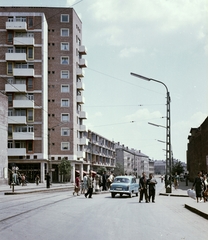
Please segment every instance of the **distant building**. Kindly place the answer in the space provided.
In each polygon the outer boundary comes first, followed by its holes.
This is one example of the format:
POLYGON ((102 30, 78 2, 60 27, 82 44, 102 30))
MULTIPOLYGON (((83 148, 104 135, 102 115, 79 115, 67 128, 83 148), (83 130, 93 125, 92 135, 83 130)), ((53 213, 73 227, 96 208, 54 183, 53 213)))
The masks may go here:
POLYGON ((0 92, 0 134, 1 138, 0 149, 0 185, 3 185, 8 184, 8 165, 7 146, 7 140, 8 132, 7 128, 8 124, 8 97, 0 92))
POLYGON ((189 141, 187 147, 187 170, 189 173, 189 178, 192 182, 196 176, 198 171, 208 172, 208 116, 201 125, 197 128, 191 128, 189 137, 188 138, 189 141))
POLYGON ((83 170, 87 172, 89 172, 89 170, 92 170, 96 172, 100 168, 105 168, 108 172, 113 171, 116 166, 115 161, 115 143, 104 137, 90 130, 87 131, 87 136, 88 144, 86 147, 85 152, 85 156, 83 160, 83 170))
POLYGON ((125 174, 129 175, 134 174, 138 177, 142 176, 142 172, 146 172, 146 174, 149 174, 150 171, 149 166, 149 157, 141 152, 140 150, 130 149, 129 148, 124 146, 125 145, 120 145, 120 143, 117 143, 115 147, 116 149, 116 163, 119 163, 124 170, 124 174, 125 174))
POLYGON ((164 160, 155 160, 154 163, 154 173, 157 175, 165 175, 166 173, 166 161, 164 160))

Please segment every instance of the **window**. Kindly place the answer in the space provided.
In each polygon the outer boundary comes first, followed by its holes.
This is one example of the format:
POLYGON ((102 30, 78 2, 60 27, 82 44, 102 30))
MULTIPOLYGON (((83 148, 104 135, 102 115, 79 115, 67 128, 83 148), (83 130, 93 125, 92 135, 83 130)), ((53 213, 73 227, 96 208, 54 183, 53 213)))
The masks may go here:
POLYGON ((13 44, 13 32, 9 31, 8 30, 7 37, 7 42, 11 44, 12 42, 13 44))
POLYGON ((12 126, 10 124, 8 127, 8 138, 12 138, 12 134, 13 130, 12 132, 12 126))
POLYGON ((28 28, 33 28, 34 24, 34 21, 32 16, 29 16, 28 19, 28 28))
POLYGON ((69 49, 69 43, 67 42, 62 42, 61 45, 61 50, 66 51, 70 50, 69 49))
POLYGON ((27 95, 28 100, 34 100, 34 95, 30 93, 28 94, 27 95))
POLYGON ((8 62, 7 65, 7 74, 11 75, 13 72, 13 66, 12 62, 8 62))
POLYGON ((61 136, 69 136, 70 133, 69 128, 61 128, 61 136))
POLYGON ((27 152, 33 152, 33 141, 27 141, 27 152))
POLYGON ((61 150, 69 150, 69 142, 62 142, 61 145, 61 150))
POLYGON ((69 15, 67 14, 62 14, 61 17, 61 22, 69 22, 69 15))
POLYGON ((29 91, 33 90, 33 78, 28 78, 27 81, 27 90, 29 91))
POLYGON ((8 141, 8 148, 13 148, 13 142, 12 141, 8 141))
POLYGON ((61 73, 61 78, 64 79, 69 79, 69 71, 67 70, 62 70, 61 73))
POLYGON ((65 29, 61 29, 61 36, 64 37, 68 37, 69 35, 69 29, 63 28, 65 29))
POLYGON ((61 85, 61 92, 66 93, 64 92, 69 92, 69 85, 61 85))
POLYGON ((13 47, 8 47, 7 53, 8 52, 9 53, 13 53, 14 51, 13 47))
POLYGON ((61 102, 61 107, 69 107, 69 100, 67 99, 62 99, 61 102))
POLYGON ((27 121, 31 121, 29 122, 34 121, 33 117, 34 119, 33 110, 32 109, 28 109, 27 112, 27 121))
POLYGON ((33 59, 34 57, 33 47, 28 47, 27 55, 28 59, 33 59))
POLYGON ((69 114, 67 114, 63 113, 61 116, 62 123, 63 122, 69 122, 69 114))
POLYGON ((63 57, 61 57, 61 64, 69 64, 69 57, 65 56, 63 57))

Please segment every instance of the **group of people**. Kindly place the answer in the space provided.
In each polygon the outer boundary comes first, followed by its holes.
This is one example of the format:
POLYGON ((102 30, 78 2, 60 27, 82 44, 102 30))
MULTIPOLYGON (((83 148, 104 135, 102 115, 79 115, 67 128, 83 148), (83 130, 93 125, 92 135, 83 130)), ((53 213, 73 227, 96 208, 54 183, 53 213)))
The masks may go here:
POLYGON ((154 178, 152 173, 149 174, 149 178, 148 179, 145 173, 146 172, 143 172, 139 182, 139 188, 140 194, 139 198, 139 202, 140 204, 143 199, 143 196, 145 196, 145 199, 146 203, 149 203, 151 200, 154 204, 155 202, 155 198, 156 186, 157 182, 155 178, 154 178))
POLYGON ((11 189, 11 184, 20 185, 25 186, 23 185, 27 185, 27 181, 26 176, 25 174, 20 174, 19 172, 13 171, 15 172, 12 172, 10 180, 10 187, 11 189))
POLYGON ((79 193, 84 194, 86 198, 92 198, 93 189, 95 186, 95 190, 99 190, 106 191, 110 188, 110 186, 114 179, 114 175, 112 171, 110 175, 105 174, 107 173, 106 172, 105 170, 102 175, 95 174, 95 173, 90 171, 88 176, 85 172, 83 175, 83 180, 80 179, 80 174, 77 173, 77 175, 75 179, 75 185, 73 193, 73 195, 78 196, 79 196, 79 193))
POLYGON ((201 201, 200 202, 204 201, 204 202, 208 201, 208 183, 207 176, 206 174, 202 174, 202 172, 200 171, 195 179, 193 184, 192 189, 196 188, 195 189, 196 194, 196 198, 197 202, 201 201))
POLYGON ((75 185, 73 195, 75 195, 75 193, 78 197, 79 195, 80 190, 81 190, 81 194, 84 194, 86 198, 89 197, 87 198, 92 198, 93 189, 94 183, 94 178, 91 171, 90 172, 88 176, 87 176, 85 172, 83 175, 83 180, 80 180, 80 176, 78 173, 77 176, 75 179, 75 185))

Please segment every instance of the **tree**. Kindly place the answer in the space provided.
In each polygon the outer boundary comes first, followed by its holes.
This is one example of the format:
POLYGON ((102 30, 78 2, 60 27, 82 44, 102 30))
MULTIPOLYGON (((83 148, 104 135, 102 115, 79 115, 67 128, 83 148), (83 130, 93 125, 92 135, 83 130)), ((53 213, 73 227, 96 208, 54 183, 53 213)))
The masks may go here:
POLYGON ((97 169, 97 173, 101 175, 102 175, 104 171, 108 172, 107 171, 105 167, 100 167, 97 169))
POLYGON ((60 175, 63 175, 63 182, 66 182, 66 179, 70 179, 70 175, 71 169, 72 168, 70 162, 64 158, 60 161, 62 162, 58 165, 60 175))
POLYGON ((123 168, 121 164, 117 163, 115 169, 114 170, 114 174, 117 176, 125 174, 124 173, 124 166, 123 168))
POLYGON ((181 161, 178 161, 174 163, 172 167, 172 175, 174 176, 177 171, 178 176, 179 175, 184 172, 184 169, 181 161))

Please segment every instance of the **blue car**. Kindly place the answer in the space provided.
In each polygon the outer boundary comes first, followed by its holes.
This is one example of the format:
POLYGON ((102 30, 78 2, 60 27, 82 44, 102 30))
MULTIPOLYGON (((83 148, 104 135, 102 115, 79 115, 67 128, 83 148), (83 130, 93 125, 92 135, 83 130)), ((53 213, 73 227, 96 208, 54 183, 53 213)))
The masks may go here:
POLYGON ((113 182, 110 187, 110 190, 112 198, 114 198, 116 194, 120 194, 120 196, 124 195, 129 195, 130 199, 132 196, 132 194, 136 194, 134 195, 138 196, 139 189, 139 185, 140 184, 136 183, 136 178, 133 176, 119 176, 115 177, 113 182))

